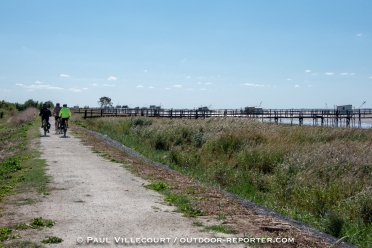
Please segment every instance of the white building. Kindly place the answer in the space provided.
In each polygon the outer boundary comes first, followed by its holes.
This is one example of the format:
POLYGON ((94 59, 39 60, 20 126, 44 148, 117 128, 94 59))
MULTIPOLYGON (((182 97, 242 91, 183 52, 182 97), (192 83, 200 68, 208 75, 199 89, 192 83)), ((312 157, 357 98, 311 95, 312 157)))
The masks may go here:
POLYGON ((352 106, 351 104, 349 105, 343 105, 337 106, 337 112, 338 110, 340 114, 352 114, 353 112, 352 106))

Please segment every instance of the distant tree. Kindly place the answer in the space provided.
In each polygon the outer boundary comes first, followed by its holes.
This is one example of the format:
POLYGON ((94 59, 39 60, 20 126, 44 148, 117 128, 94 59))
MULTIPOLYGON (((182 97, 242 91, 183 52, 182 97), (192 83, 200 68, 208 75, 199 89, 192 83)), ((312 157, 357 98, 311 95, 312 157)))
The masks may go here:
POLYGON ((0 114, 2 119, 3 117, 3 116, 9 113, 12 114, 17 112, 17 110, 14 104, 7 102, 3 100, 0 103, 0 114))
POLYGON ((45 103, 48 107, 49 108, 54 108, 54 106, 53 102, 49 100, 49 101, 44 102, 44 105, 45 103))
POLYGON ((112 106, 111 98, 104 96, 105 97, 101 97, 98 102, 98 104, 99 104, 101 108, 106 108, 112 106))
POLYGON ((23 103, 25 109, 29 107, 34 107, 39 108, 39 102, 37 101, 32 100, 34 99, 30 99, 26 101, 25 101, 24 105, 23 103))

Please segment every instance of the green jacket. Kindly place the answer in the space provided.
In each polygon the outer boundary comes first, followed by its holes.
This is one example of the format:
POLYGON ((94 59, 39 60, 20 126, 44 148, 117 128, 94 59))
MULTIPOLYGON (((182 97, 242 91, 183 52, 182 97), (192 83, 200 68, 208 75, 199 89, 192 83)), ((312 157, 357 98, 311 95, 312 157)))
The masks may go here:
POLYGON ((67 118, 71 117, 71 112, 69 108, 65 107, 63 107, 60 111, 59 113, 59 117, 63 118, 67 118))

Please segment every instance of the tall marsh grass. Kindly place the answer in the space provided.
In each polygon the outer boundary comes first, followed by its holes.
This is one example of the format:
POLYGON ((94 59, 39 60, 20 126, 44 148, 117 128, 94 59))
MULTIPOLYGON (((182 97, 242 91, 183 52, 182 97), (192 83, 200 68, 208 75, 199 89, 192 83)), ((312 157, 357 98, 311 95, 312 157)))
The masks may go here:
POLYGON ((146 156, 202 181, 212 184, 298 220, 302 221, 338 237, 347 236, 346 240, 362 247, 370 247, 372 243, 372 129, 359 129, 301 126, 280 125, 257 122, 253 120, 234 118, 215 118, 195 120, 181 119, 130 118, 122 119, 101 118, 93 120, 86 120, 86 125, 90 128, 107 135, 140 152, 146 156))

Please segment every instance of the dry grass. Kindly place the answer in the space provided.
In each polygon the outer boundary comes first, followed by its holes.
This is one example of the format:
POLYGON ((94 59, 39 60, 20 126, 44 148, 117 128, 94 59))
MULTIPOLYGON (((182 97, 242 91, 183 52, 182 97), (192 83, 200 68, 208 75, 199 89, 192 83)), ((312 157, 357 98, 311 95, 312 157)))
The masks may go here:
POLYGON ((11 127, 14 126, 20 125, 35 119, 38 115, 38 111, 36 108, 30 107, 25 110, 20 112, 16 115, 15 115, 10 119, 10 123, 9 124, 11 127))

